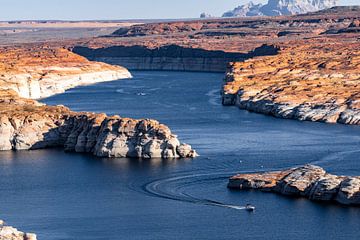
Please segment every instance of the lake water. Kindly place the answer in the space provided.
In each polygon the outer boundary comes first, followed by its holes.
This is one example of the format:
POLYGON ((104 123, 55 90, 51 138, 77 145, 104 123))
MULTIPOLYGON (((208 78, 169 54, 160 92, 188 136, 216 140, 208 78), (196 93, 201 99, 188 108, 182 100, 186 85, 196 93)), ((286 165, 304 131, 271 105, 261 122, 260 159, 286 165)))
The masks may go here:
POLYGON ((60 149, 12 152, 0 152, 0 217, 21 230, 36 232, 40 239, 252 239, 360 239, 360 208, 313 202, 305 199, 296 199, 269 193, 250 191, 230 191, 226 187, 228 177, 236 173, 281 169, 309 163, 316 164, 335 174, 359 175, 360 128, 355 126, 333 125, 280 119, 240 110, 235 107, 222 107, 219 92, 223 75, 210 73, 156 72, 133 72, 134 78, 72 89, 65 93, 43 100, 47 104, 64 104, 77 111, 92 111, 136 118, 154 118, 168 125, 181 140, 192 145, 202 157, 191 160, 166 160, 104 159, 82 154, 65 153, 60 149), (250 202, 258 208, 253 214, 236 208, 250 202))

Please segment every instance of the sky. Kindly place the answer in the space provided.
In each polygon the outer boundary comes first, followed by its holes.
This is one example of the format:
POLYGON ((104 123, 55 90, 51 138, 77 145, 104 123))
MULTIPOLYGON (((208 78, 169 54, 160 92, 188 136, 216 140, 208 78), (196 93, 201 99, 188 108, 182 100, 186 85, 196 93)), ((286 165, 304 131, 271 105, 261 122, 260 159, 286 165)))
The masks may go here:
MULTIPOLYGON (((234 8, 234 7, 248 2, 248 0, 0 0, 0 21, 15 20, 88 20, 145 19, 163 19, 186 18, 194 18, 199 17, 200 13, 205 12, 216 16, 220 16, 226 11, 234 8)), ((340 5, 360 5, 360 0, 340 0, 340 5)), ((253 0, 254 3, 267 2, 267 0, 253 0)))

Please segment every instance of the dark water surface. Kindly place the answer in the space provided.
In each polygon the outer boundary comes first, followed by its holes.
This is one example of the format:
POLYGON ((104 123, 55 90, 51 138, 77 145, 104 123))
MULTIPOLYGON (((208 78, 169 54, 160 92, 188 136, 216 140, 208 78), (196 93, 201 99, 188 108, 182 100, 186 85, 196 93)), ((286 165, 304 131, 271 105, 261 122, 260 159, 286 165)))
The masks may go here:
POLYGON ((10 224, 18 227, 22 230, 36 232, 41 239, 263 239, 360 239, 360 209, 313 202, 303 199, 294 199, 274 194, 250 191, 244 192, 231 191, 226 188, 227 178, 237 172, 281 169, 308 163, 317 164, 336 174, 359 175, 360 127, 284 120, 242 111, 235 107, 221 107, 219 91, 223 74, 166 72, 134 72, 134 78, 77 88, 42 101, 48 104, 65 104, 74 110, 101 112, 136 118, 155 118, 170 126, 180 139, 191 144, 202 156, 192 160, 159 160, 101 159, 87 155, 66 153, 57 149, 26 152, 0 152, 0 216, 10 224), (252 214, 236 208, 250 202, 258 209, 252 214))

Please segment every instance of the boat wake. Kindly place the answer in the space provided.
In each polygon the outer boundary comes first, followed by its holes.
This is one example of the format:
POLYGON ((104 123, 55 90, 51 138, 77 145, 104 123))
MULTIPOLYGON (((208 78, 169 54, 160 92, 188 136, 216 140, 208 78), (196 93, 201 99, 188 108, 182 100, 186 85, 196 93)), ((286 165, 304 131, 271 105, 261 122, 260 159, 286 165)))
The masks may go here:
POLYGON ((222 202, 204 198, 200 198, 187 193, 186 189, 190 187, 195 185, 199 185, 211 182, 211 183, 218 182, 218 181, 223 182, 227 180, 231 175, 236 174, 233 172, 227 172, 229 173, 213 174, 194 174, 179 176, 156 180, 145 184, 138 188, 134 188, 134 190, 140 191, 145 194, 154 197, 156 197, 195 204, 219 207, 232 209, 239 210, 247 210, 246 206, 242 206, 224 203, 222 202))
POLYGON ((208 100, 209 104, 216 106, 220 106, 222 105, 221 102, 221 96, 219 92, 219 89, 215 89, 210 91, 206 94, 209 98, 208 100))

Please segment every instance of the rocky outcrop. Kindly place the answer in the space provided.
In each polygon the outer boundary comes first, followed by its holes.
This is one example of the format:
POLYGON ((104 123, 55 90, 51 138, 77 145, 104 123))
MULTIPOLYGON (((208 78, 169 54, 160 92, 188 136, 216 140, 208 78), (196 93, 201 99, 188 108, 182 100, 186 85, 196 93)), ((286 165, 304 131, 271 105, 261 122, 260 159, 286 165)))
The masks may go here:
POLYGON ((239 62, 231 64, 226 75, 223 88, 223 105, 236 105, 243 109, 283 118, 333 123, 354 124, 360 124, 360 103, 359 87, 360 75, 358 70, 360 66, 360 46, 357 42, 335 43, 324 45, 317 44, 316 41, 306 44, 299 43, 282 49, 277 56, 255 58, 244 62, 239 62))
POLYGON ((31 233, 25 233, 20 231, 13 227, 5 225, 4 221, 0 220, 0 240, 36 240, 37 238, 35 234, 31 233))
POLYGON ((11 89, 15 91, 22 97, 35 99, 47 97, 77 86, 92 84, 100 82, 117 80, 132 77, 126 68, 118 66, 112 66, 102 63, 89 61, 85 58, 75 54, 64 48, 52 48, 42 45, 37 46, 21 47, 8 47, 0 48, 0 88, 5 89, 11 89))
POLYGON ((251 0, 248 4, 242 5, 234 9, 223 14, 223 17, 236 17, 259 16, 274 16, 287 15, 302 14, 310 12, 314 12, 336 6, 338 4, 338 0, 269 0, 267 4, 254 4, 251 0))
POLYGON ((318 201, 331 201, 346 205, 353 205, 360 206, 360 177, 338 176, 327 173, 325 170, 317 166, 307 165, 306 166, 294 168, 289 170, 248 174, 240 174, 230 178, 228 187, 234 189, 258 189, 263 191, 274 192, 284 195, 292 196, 303 197, 318 201))
MULTIPOLYGON (((345 33, 360 33, 360 20, 358 19, 354 19, 347 27, 340 29, 338 31, 334 32, 338 34, 345 33)), ((326 32, 329 33, 334 33, 333 31, 329 30, 331 31, 326 32)))
POLYGON ((41 104, 34 100, 29 100, 18 97, 14 91, 6 91, 2 90, 0 94, 0 150, 21 150, 36 149, 54 147, 62 147, 67 151, 90 153, 100 157, 121 157, 144 158, 180 158, 193 157, 197 156, 196 152, 188 145, 180 143, 176 135, 173 135, 168 127, 154 120, 147 119, 141 120, 137 120, 115 116, 109 117, 104 114, 84 113, 76 113, 63 106, 48 106, 41 104))

